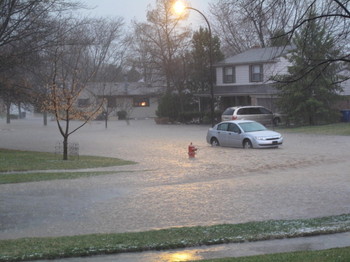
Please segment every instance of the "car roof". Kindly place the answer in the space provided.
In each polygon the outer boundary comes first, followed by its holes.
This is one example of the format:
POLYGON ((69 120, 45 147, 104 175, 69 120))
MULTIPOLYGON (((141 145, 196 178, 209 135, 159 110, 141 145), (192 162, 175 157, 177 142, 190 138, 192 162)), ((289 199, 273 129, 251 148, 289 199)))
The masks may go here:
POLYGON ((232 109, 245 108, 260 108, 264 106, 235 106, 233 107, 229 107, 226 109, 230 108, 232 109))
POLYGON ((244 123, 255 122, 257 121, 249 120, 231 120, 227 121, 223 121, 217 124, 226 123, 237 123, 235 124, 244 123))

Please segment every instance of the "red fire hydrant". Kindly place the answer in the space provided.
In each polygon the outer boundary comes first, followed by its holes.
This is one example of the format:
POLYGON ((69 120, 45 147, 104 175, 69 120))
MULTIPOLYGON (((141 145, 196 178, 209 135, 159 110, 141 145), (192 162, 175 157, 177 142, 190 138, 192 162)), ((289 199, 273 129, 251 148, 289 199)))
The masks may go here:
POLYGON ((188 147, 188 152, 189 158, 194 158, 196 153, 197 149, 192 143, 192 141, 188 147))

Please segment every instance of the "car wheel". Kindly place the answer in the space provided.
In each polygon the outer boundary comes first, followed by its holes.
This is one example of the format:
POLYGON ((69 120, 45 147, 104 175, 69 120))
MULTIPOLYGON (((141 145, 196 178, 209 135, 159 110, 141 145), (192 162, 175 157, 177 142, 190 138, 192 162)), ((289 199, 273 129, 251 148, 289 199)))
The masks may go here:
POLYGON ((251 141, 247 139, 246 138, 243 142, 243 148, 248 149, 252 149, 253 147, 251 141))
POLYGON ((212 138, 211 141, 211 145, 214 146, 219 146, 220 145, 219 142, 216 138, 212 138))

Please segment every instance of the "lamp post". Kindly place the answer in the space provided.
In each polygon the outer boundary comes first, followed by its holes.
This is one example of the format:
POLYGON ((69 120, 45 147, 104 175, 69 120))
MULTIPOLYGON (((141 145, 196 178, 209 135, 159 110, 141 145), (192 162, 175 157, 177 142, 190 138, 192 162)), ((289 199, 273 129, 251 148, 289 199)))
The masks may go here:
POLYGON ((174 9, 177 14, 181 14, 184 10, 188 9, 189 10, 193 10, 199 13, 204 19, 207 25, 209 33, 209 72, 210 70, 209 77, 210 96, 210 100, 211 120, 211 125, 214 126, 214 97, 213 76, 213 71, 212 73, 213 65, 213 52, 212 37, 212 33, 210 24, 206 16, 199 10, 195 8, 189 6, 185 6, 182 1, 177 1, 174 6, 174 9))

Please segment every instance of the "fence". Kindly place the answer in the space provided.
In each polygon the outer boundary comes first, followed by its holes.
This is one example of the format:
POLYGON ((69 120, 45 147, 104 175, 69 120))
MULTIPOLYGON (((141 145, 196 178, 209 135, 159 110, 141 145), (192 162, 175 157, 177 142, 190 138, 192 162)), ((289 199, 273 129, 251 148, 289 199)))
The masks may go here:
MULTIPOLYGON (((73 157, 77 157, 79 160, 79 143, 73 142, 69 142, 68 145, 68 156, 73 157)), ((62 155, 63 153, 63 142, 61 141, 57 141, 55 147, 55 154, 58 155, 62 155)))

